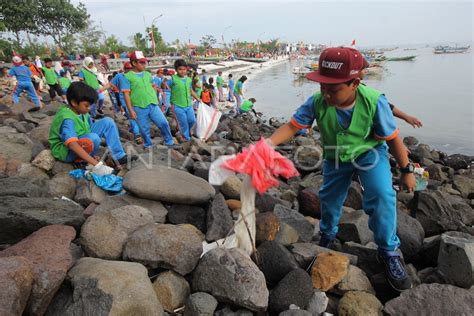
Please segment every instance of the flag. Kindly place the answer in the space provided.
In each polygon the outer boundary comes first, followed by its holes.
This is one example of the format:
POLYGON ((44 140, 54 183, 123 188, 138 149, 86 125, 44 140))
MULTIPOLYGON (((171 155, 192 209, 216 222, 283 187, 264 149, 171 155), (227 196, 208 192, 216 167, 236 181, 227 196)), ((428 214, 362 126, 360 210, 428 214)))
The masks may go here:
POLYGON ((355 46, 356 45, 356 41, 357 40, 353 39, 351 45, 351 46, 355 46))
POLYGON ((155 43, 153 33, 153 31, 150 31, 149 34, 150 40, 151 38, 152 46, 153 51, 155 48, 155 43))

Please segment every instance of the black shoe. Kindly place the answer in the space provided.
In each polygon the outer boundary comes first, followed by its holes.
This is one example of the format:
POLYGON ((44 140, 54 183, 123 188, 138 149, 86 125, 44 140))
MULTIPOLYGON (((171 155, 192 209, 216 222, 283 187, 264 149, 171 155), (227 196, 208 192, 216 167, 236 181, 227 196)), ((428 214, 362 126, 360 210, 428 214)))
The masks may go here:
POLYGON ((321 233, 321 237, 319 242, 319 246, 322 247, 324 247, 330 249, 333 244, 335 240, 336 236, 331 234, 321 233))
POLYGON ((35 107, 28 110, 28 112, 31 112, 29 113, 39 111, 41 108, 42 107, 35 107))
POLYGON ((128 164, 129 161, 132 162, 137 160, 138 158, 137 156, 133 155, 129 157, 130 156, 126 155, 116 161, 120 165, 124 165, 128 164))
POLYGON ((390 285, 396 290, 400 292, 412 288, 412 283, 410 277, 407 272, 404 261, 399 252, 395 251, 378 251, 377 255, 377 259, 379 262, 384 264, 385 275, 390 285))

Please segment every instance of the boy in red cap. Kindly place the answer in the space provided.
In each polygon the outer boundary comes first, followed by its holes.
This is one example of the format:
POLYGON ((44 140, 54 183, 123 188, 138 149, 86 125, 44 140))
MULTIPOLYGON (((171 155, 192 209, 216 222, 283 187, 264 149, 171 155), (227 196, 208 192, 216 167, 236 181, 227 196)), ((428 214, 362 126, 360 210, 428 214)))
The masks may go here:
POLYGON ((310 127, 316 119, 320 131, 323 148, 323 184, 319 192, 321 207, 320 229, 321 233, 320 246, 329 248, 336 237, 343 204, 352 180, 352 174, 357 173, 361 180, 364 190, 363 208, 369 216, 369 227, 374 233, 374 238, 378 248, 377 259, 384 264, 386 276, 391 286, 400 291, 411 288, 411 280, 407 273, 403 259, 397 250, 401 242, 396 234, 397 229, 396 196, 392 186, 392 176, 389 162, 388 147, 399 164, 402 175, 399 184, 412 192, 416 184, 412 166, 409 162, 406 149, 398 135, 398 130, 387 99, 381 92, 361 84, 361 71, 368 65, 362 55, 353 48, 327 48, 320 55, 318 70, 307 75, 307 79, 320 83, 320 91, 311 96, 297 111, 289 122, 278 129, 269 139, 275 145, 285 142, 301 129, 310 127))
POLYGON ((131 70, 125 74, 121 90, 124 94, 124 99, 130 115, 131 119, 137 120, 144 142, 144 148, 149 150, 152 146, 150 127, 150 120, 160 129, 161 133, 164 138, 164 142, 166 146, 173 146, 174 142, 168 122, 159 107, 157 98, 156 89, 153 84, 153 79, 151 73, 145 70, 148 61, 141 51, 134 51, 130 56, 130 62, 132 66, 131 70))
POLYGON ((13 103, 16 104, 19 102, 19 97, 22 91, 25 91, 34 103, 37 106, 29 110, 32 111, 36 111, 41 109, 41 103, 36 91, 32 82, 33 75, 30 69, 22 63, 22 58, 19 56, 14 56, 12 60, 14 66, 9 70, 8 75, 16 78, 17 82, 15 87, 13 91, 13 103))

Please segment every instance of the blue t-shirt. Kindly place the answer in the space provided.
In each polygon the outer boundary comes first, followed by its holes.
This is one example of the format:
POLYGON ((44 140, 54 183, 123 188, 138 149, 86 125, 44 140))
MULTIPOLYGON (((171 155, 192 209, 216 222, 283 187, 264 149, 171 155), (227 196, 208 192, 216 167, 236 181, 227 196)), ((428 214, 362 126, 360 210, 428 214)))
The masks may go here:
MULTIPOLYGON (((75 130, 74 125, 74 121, 70 119, 66 119, 62 122, 60 130, 60 138, 63 143, 67 144, 72 141, 74 140, 78 140, 78 137, 75 130)), ((92 121, 90 115, 89 118, 89 126, 92 126, 92 121)), ((84 116, 80 115, 82 120, 84 120, 84 116)))
POLYGON ((229 79, 229 89, 233 91, 234 89, 234 84, 235 84, 233 79, 229 79))
POLYGON ((201 82, 203 83, 207 83, 207 76, 206 75, 202 75, 201 82))
POLYGON ((111 81, 111 84, 117 88, 119 92, 119 97, 122 105, 123 104, 125 106, 124 96, 123 95, 122 88, 124 84, 124 79, 126 79, 124 75, 124 73, 117 73, 119 74, 115 75, 111 81))
MULTIPOLYGON (((396 123, 388 101, 384 95, 380 95, 378 100, 375 114, 373 122, 367 122, 373 125, 374 133, 377 138, 383 140, 391 139, 398 131, 396 123)), ((293 116, 290 122, 295 126, 299 128, 310 128, 315 120, 317 119, 314 109, 314 96, 311 96, 301 105, 293 116)), ((343 128, 347 129, 351 122, 354 106, 349 110, 336 109, 337 118, 339 123, 343 128)))
POLYGON ((163 77, 159 78, 161 77, 154 77, 153 80, 154 83, 158 89, 161 89, 161 83, 162 83, 164 79, 163 77))
POLYGON ((20 82, 31 82, 32 73, 30 69, 24 65, 19 65, 21 66, 15 66, 11 68, 8 72, 9 76, 16 77, 16 80, 20 82))
POLYGON ((240 81, 237 82, 237 87, 240 92, 241 95, 242 91, 243 83, 240 81))

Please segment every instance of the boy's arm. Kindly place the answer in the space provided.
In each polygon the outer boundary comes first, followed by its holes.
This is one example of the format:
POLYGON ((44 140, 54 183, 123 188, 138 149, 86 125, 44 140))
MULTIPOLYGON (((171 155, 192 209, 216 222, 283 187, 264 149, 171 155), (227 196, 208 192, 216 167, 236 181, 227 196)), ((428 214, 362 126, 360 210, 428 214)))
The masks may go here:
MULTIPOLYGON (((397 136, 391 140, 387 141, 389 147, 392 154, 400 167, 405 168, 409 163, 408 155, 406 148, 403 143, 401 137, 397 136)), ((415 177, 413 173, 402 173, 400 180, 400 188, 405 187, 408 192, 412 192, 416 185, 416 181, 415 177)))
POLYGON ((411 116, 401 110, 395 106, 393 106, 392 111, 394 116, 399 118, 405 121, 413 127, 416 128, 418 127, 419 128, 423 126, 422 122, 417 118, 413 116, 411 116))
POLYGON ((192 97, 194 97, 197 101, 202 102, 202 101, 192 89, 191 88, 191 93, 192 97))
POLYGON ((299 128, 294 125, 290 123, 286 123, 279 128, 274 132, 270 138, 272 145, 277 146, 280 144, 285 142, 292 138, 299 130, 299 128))
POLYGON ((98 161, 96 160, 92 157, 79 145, 77 141, 72 141, 65 146, 67 146, 69 150, 73 151, 78 157, 85 161, 94 166, 98 164, 98 161))
POLYGON ((131 119, 132 119, 136 120, 137 118, 135 111, 133 109, 130 97, 130 91, 124 90, 122 90, 124 97, 125 102, 127 107, 128 108, 131 119))

